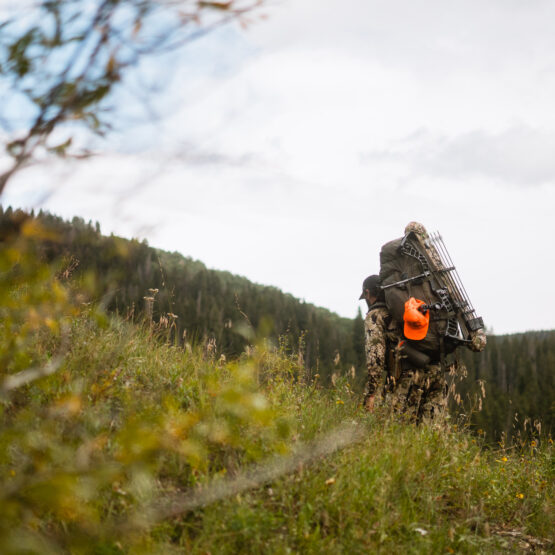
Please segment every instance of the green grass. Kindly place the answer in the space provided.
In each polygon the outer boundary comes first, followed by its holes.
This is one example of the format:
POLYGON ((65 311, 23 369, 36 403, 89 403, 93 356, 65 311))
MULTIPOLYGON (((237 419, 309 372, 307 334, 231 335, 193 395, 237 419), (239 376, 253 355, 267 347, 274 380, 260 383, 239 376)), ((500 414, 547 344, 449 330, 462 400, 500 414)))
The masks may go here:
POLYGON ((552 481, 551 450, 530 456, 510 455, 505 462, 492 452, 485 452, 463 433, 433 430, 371 417, 362 417, 368 436, 361 442, 323 461, 315 461, 312 466, 224 504, 205 508, 201 522, 188 530, 185 523, 199 515, 185 515, 180 525, 185 526, 179 540, 184 547, 200 553, 207 551, 222 553, 246 552, 361 553, 376 551, 402 553, 472 553, 495 552, 510 545, 499 532, 506 530, 548 538, 552 533, 553 513, 545 490, 552 481))
MULTIPOLYGON (((202 553, 497 553, 501 551, 525 551, 528 545, 546 553, 553 548, 553 446, 548 439, 510 448, 486 448, 465 430, 417 427, 380 411, 370 415, 363 412, 347 378, 340 378, 332 391, 308 381, 297 361, 280 350, 261 343, 237 361, 223 361, 205 348, 183 349, 162 343, 152 332, 114 319, 102 328, 84 314, 73 322, 67 353, 57 374, 20 388, 2 401, 0 440, 0 552, 5 553, 59 553, 185 552, 202 553), (302 452, 304 461, 278 476, 189 509, 186 502, 199 492, 218 491, 218 485, 235 484, 250 469, 270 469, 281 456, 288 460, 302 452), (342 422, 356 423, 358 440, 326 456, 312 458, 303 446, 329 436, 342 422), (168 501, 179 500, 168 517, 168 501)), ((34 365, 46 362, 57 344, 44 336, 36 339, 34 365)))

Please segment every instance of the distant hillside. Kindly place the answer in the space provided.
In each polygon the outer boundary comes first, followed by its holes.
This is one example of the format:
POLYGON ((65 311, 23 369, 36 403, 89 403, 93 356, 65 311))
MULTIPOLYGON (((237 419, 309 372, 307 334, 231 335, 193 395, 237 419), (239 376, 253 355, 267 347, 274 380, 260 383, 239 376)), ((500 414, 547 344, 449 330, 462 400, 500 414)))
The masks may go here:
POLYGON ((472 420, 476 427, 485 430, 491 439, 499 439, 501 432, 510 437, 519 431, 524 432, 525 421, 527 430, 539 422, 544 433, 553 433, 555 426, 555 331, 539 331, 489 337, 487 348, 483 353, 475 354, 465 350, 461 353, 469 371, 468 379, 459 385, 459 391, 464 395, 471 395, 477 391, 477 380, 485 380, 486 396, 483 403, 483 409, 473 415, 472 420))
MULTIPOLYGON (((102 235, 99 225, 76 217, 70 222, 42 211, 35 218, 47 229, 55 232, 55 239, 44 238, 42 248, 43 256, 50 261, 63 258, 63 268, 72 274, 72 279, 89 283, 94 279, 97 301, 104 297, 108 310, 137 319, 144 314, 145 298, 154 296, 153 317, 155 323, 171 314, 177 315, 172 332, 175 340, 182 342, 212 341, 218 353, 233 356, 240 354, 254 334, 262 335, 280 343, 286 351, 298 351, 306 368, 314 374, 319 373, 322 380, 327 382, 333 372, 343 373, 355 370, 360 382, 364 379, 363 317, 353 320, 342 318, 328 310, 304 302, 274 287, 259 285, 227 272, 210 270, 202 263, 175 252, 171 253, 150 247, 147 242, 102 235), (157 294, 148 290, 157 289, 157 294)), ((4 211, 0 206, 0 226, 7 228, 13 219, 11 207, 4 211)))

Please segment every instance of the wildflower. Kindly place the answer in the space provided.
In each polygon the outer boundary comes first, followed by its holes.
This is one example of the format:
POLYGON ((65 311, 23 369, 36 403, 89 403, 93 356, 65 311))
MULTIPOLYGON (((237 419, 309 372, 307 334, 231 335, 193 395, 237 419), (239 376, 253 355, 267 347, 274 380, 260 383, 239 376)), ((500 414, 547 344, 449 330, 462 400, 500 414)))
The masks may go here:
POLYGON ((530 447, 535 447, 537 446, 537 442, 534 440, 532 440, 530 444, 532 446, 530 447))
POLYGON ((516 496, 516 498, 520 499, 524 499, 524 494, 520 493, 517 493, 516 496))
POLYGON ((336 400, 336 405, 342 405, 344 404, 343 400, 339 399, 336 400))
POLYGON ((551 446, 553 444, 553 440, 554 439, 550 438, 549 437, 548 442, 551 446))
POLYGON ((496 462, 503 463, 507 462, 508 460, 506 456, 504 456, 500 459, 496 459, 496 462))

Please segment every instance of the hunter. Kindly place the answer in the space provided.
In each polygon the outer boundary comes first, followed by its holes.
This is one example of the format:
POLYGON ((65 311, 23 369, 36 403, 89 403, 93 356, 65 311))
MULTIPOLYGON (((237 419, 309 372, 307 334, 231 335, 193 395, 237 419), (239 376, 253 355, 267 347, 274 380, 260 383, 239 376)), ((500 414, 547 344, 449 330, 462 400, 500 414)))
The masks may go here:
POLYGON ((365 346, 367 369, 368 374, 364 399, 364 407, 372 413, 376 402, 385 402, 392 412, 406 414, 412 421, 430 423, 445 414, 447 388, 443 370, 440 364, 427 364, 424 368, 416 369, 411 365, 403 354, 403 335, 408 337, 414 333, 421 333, 422 324, 419 319, 421 313, 416 311, 414 321, 406 320, 403 327, 393 319, 386 306, 378 275, 371 275, 364 280, 362 293, 359 299, 365 299, 368 306, 368 312, 365 319, 365 346))
POLYGON ((370 275, 363 281, 362 292, 358 300, 365 299, 368 307, 368 312, 365 318, 365 348, 367 368, 367 380, 364 401, 365 410, 373 411, 377 394, 379 401, 383 400, 385 380, 395 372, 392 367, 394 360, 393 354, 396 346, 399 342, 400 332, 397 325, 393 320, 386 306, 384 294, 380 287, 379 277, 375 275, 370 275))

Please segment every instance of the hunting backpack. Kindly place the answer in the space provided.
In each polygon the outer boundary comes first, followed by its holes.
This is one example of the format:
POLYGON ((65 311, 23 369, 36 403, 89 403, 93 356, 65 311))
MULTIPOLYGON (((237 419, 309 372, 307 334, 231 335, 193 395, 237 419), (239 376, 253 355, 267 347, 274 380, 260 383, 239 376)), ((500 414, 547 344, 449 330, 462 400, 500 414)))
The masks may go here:
POLYGON ((475 351, 483 350, 486 343, 483 320, 477 316, 454 265, 439 233, 428 235, 423 225, 412 221, 406 228, 404 236, 384 244, 380 253, 380 275, 381 287, 385 296, 385 302, 393 318, 400 324, 404 322, 406 303, 412 298, 424 303, 419 303, 426 314, 429 310, 429 321, 427 331, 424 337, 418 340, 405 338, 407 351, 416 351, 415 363, 420 367, 427 362, 443 361, 445 355, 454 352, 456 348, 463 345, 475 351), (419 353, 425 354, 424 359, 419 353))

